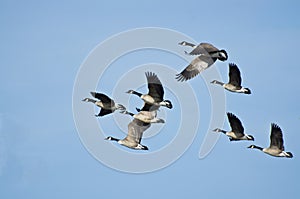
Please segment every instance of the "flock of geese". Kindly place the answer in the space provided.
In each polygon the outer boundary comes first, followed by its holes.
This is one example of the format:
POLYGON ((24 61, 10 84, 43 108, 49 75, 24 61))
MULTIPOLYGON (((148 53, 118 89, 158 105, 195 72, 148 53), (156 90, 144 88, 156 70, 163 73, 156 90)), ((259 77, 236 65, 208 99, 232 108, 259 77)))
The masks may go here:
MULTIPOLYGON (((91 92, 91 95, 97 99, 86 98, 81 101, 90 102, 101 108, 100 112, 94 116, 101 117, 112 113, 117 110, 121 113, 133 117, 133 119, 128 125, 128 132, 126 138, 120 139, 111 136, 107 136, 106 140, 114 141, 121 145, 125 146, 132 149, 141 150, 148 150, 147 146, 141 144, 143 133, 150 127, 152 123, 166 123, 163 119, 157 117, 157 112, 160 107, 165 107, 171 110, 173 106, 170 100, 164 99, 164 89, 161 82, 156 74, 152 72, 145 72, 148 88, 148 94, 143 94, 133 90, 129 90, 125 93, 135 95, 145 102, 142 108, 136 108, 137 113, 133 113, 126 110, 126 107, 121 104, 115 103, 115 101, 106 95, 102 93, 91 92)), ((186 55, 196 56, 186 68, 180 73, 176 75, 176 79, 181 82, 189 80, 193 78, 214 64, 218 60, 225 62, 228 58, 228 53, 223 49, 219 49, 208 43, 201 43, 197 45, 184 41, 179 43, 179 45, 192 47, 194 49, 189 53, 185 51, 186 55)), ((271 156, 292 158, 294 154, 285 151, 282 130, 277 124, 271 123, 270 143, 269 147, 264 148, 255 145, 251 145, 247 148, 257 149, 271 156)), ((241 74, 237 65, 233 63, 229 63, 229 79, 228 83, 224 83, 217 80, 214 80, 210 83, 219 85, 231 92, 247 94, 251 94, 251 89, 242 86, 241 74)), ((227 112, 227 116, 231 129, 230 131, 223 130, 219 128, 214 129, 213 131, 222 133, 229 137, 229 141, 238 141, 245 140, 254 141, 254 137, 245 133, 243 125, 239 118, 232 113, 227 112)))

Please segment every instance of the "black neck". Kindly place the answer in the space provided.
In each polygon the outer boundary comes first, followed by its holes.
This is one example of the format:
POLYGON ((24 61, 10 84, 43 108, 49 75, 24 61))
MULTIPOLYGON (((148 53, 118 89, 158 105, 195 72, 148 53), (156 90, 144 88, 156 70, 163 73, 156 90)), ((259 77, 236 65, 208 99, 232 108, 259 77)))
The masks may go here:
POLYGON ((262 151, 263 149, 264 148, 254 145, 253 144, 254 148, 255 148, 262 151))
POLYGON ((197 45, 187 42, 186 41, 186 45, 191 47, 195 47, 197 45))
POLYGON ((224 133, 225 135, 227 131, 220 129, 220 132, 224 133))
POLYGON ((121 113, 126 114, 127 114, 131 116, 134 116, 134 114, 128 111, 125 111, 121 113))
POLYGON ((117 142, 121 139, 119 139, 112 137, 111 136, 111 141, 115 141, 117 142))
POLYGON ((142 96, 142 94, 138 92, 134 91, 131 93, 134 94, 140 97, 142 96))
POLYGON ((127 112, 127 114, 131 115, 129 116, 134 116, 134 114, 130 112, 127 112))

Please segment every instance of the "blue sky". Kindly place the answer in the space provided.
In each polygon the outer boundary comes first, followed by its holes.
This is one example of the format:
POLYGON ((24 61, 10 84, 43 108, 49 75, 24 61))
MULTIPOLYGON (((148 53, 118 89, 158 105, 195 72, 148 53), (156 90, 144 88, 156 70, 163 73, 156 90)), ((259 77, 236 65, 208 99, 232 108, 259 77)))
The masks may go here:
MULTIPOLYGON (((179 3, 172 1, 154 1, 148 2, 130 1, 124 2, 74 1, 0 1, 1 43, 1 102, 0 111, 0 198, 115 198, 126 194, 147 199, 160 197, 164 195, 169 197, 234 198, 299 198, 298 184, 300 162, 298 156, 299 147, 297 141, 300 137, 297 129, 300 121, 299 104, 300 93, 297 62, 300 30, 299 11, 299 2, 250 1, 245 3, 238 1, 216 1, 212 2, 186 1, 179 3), (207 41, 227 50, 230 59, 225 63, 219 63, 215 65, 222 77, 226 82, 228 71, 228 62, 235 62, 242 70, 243 84, 253 91, 251 96, 238 95, 226 92, 226 110, 235 113, 242 121, 247 132, 255 136, 255 145, 269 146, 270 122, 276 122, 283 130, 286 150, 294 153, 294 159, 280 159, 271 157, 259 152, 246 149, 250 142, 230 143, 226 137, 221 136, 211 153, 203 159, 198 159, 199 151, 210 121, 210 96, 207 87, 201 75, 188 83, 195 91, 201 115, 197 134, 192 144, 180 158, 168 167, 157 171, 144 174, 133 174, 116 171, 102 164, 91 155, 81 141, 73 119, 72 96, 75 79, 82 63, 96 46, 111 36, 130 29, 144 27, 158 27, 172 29, 188 36, 199 42, 207 41)), ((161 63, 180 71, 188 64, 186 60, 161 52, 147 50, 125 56, 114 62, 108 72, 118 72, 118 66, 128 70, 146 63, 161 63)), ((144 140, 146 144, 154 149, 159 150, 176 129, 172 125, 172 115, 180 115, 180 111, 174 107, 173 111, 166 111, 169 119, 162 131, 169 136, 156 143, 150 139, 144 140)), ((105 130, 116 136, 122 136, 111 122, 113 117, 107 117, 102 121, 107 123, 105 130)), ((110 95, 113 82, 103 87, 100 81, 99 89, 110 95)), ((179 104, 172 92, 166 92, 167 97, 179 104)), ((224 130, 230 127, 225 119, 224 130)), ((222 88, 213 86, 210 88, 216 91, 222 88)), ((94 110, 92 106, 86 105, 87 109, 94 110)), ((178 50, 187 50, 179 46, 178 50)), ((132 99, 136 104, 140 101, 132 99)), ((110 150, 102 153, 110 154, 110 150)))

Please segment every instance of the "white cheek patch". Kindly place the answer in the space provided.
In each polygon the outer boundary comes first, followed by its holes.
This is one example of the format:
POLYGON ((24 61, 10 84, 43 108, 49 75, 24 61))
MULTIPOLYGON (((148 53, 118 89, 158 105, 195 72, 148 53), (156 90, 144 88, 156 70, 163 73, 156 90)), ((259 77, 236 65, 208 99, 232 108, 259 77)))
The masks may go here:
POLYGON ((225 57, 228 57, 224 54, 226 53, 220 52, 221 57, 227 58, 225 57))

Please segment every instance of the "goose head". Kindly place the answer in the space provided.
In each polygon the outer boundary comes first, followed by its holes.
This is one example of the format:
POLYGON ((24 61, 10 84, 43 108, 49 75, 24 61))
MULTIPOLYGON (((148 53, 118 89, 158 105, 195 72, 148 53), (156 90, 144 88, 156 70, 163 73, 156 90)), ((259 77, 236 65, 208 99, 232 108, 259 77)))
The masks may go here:
POLYGON ((181 41, 183 42, 179 42, 178 45, 186 46, 187 44, 187 42, 185 41, 181 41))
POLYGON ((214 80, 209 83, 214 84, 218 84, 222 86, 225 84, 221 82, 216 80, 214 80))
POLYGON ((228 55, 226 51, 223 49, 219 51, 219 54, 218 59, 221 61, 226 61, 228 59, 228 55))
POLYGON ((251 135, 246 135, 247 140, 249 140, 254 141, 254 137, 251 135))
POLYGON ((162 101, 164 102, 166 107, 170 109, 174 108, 173 107, 173 106, 170 100, 166 100, 162 101))
POLYGON ((148 147, 140 144, 138 144, 135 148, 135 149, 142 150, 148 150, 148 147))
POLYGON ((86 99, 81 100, 85 102, 90 102, 95 103, 97 101, 89 98, 84 98, 86 99))
POLYGON ((217 132, 222 132, 224 131, 219 128, 217 128, 212 131, 217 132))
POLYGON ((120 140, 111 136, 109 136, 104 139, 106 140, 113 141, 117 141, 118 142, 120 140))
POLYGON ((133 90, 129 90, 125 93, 132 94, 136 91, 133 90))
POLYGON ((291 158, 293 158, 293 154, 290 152, 286 152, 286 157, 291 158))
POLYGON ((81 101, 88 102, 91 100, 89 98, 86 98, 81 101))
POLYGON ((248 88, 244 88, 242 89, 243 93, 247 94, 251 94, 251 90, 248 88))
POLYGON ((256 149, 263 150, 263 148, 261 147, 259 147, 255 145, 251 145, 246 148, 256 149))

